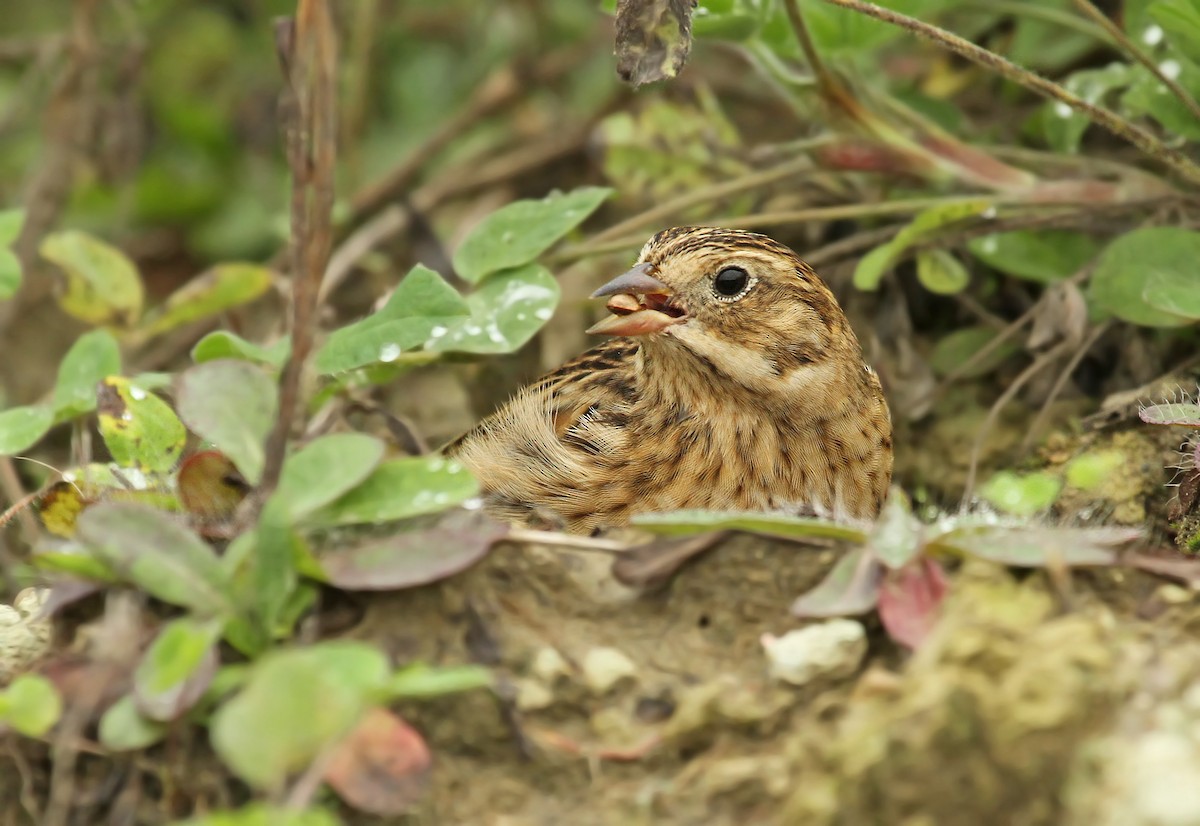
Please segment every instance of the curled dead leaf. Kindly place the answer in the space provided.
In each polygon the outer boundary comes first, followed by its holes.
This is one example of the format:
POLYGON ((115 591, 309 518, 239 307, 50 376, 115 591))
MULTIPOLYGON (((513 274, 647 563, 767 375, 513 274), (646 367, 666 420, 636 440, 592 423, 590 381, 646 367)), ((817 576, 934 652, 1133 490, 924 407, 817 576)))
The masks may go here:
POLYGON ((622 80, 636 86, 676 76, 686 61, 691 47, 691 18, 696 4, 695 0, 618 0, 616 15, 616 37, 617 73, 622 80))

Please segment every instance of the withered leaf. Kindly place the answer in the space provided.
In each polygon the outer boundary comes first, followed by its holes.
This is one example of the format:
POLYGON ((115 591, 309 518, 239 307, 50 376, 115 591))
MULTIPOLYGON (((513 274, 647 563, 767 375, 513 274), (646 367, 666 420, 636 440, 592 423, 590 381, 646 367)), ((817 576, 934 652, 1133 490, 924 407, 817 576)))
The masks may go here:
POLYGON ((399 815, 408 811, 421 797, 429 784, 432 758, 429 748, 419 733, 397 716, 386 709, 376 708, 367 712, 354 729, 338 746, 325 773, 325 779, 341 798, 359 810, 382 816, 399 815))
POLYGON ((622 80, 636 86, 676 76, 686 61, 691 45, 691 17, 696 4, 695 0, 618 0, 616 14, 616 39, 617 73, 622 80))

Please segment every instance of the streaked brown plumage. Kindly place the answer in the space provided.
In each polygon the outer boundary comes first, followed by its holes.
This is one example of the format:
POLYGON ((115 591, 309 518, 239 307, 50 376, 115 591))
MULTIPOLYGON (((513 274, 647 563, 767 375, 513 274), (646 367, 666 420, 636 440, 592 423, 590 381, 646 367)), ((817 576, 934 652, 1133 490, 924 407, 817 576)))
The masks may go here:
POLYGON ((891 423, 877 376, 864 362, 858 342, 834 296, 810 268, 785 246, 756 233, 707 227, 683 227, 660 232, 646 244, 634 269, 597 291, 613 313, 590 331, 621 336, 595 347, 525 389, 447 449, 480 479, 488 506, 497 516, 526 525, 550 525, 577 532, 626 523, 634 513, 692 508, 813 512, 843 519, 863 519, 876 515, 889 487, 892 468, 891 423))

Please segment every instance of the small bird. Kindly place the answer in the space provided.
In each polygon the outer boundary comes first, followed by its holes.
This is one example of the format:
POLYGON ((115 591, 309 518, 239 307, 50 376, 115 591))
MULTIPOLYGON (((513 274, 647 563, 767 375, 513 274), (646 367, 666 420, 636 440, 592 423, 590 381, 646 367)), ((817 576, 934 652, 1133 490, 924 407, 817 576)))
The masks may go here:
POLYGON ((707 227, 682 227, 662 231, 649 240, 632 269, 595 291, 593 298, 606 297, 610 315, 587 332, 615 336, 530 385, 446 449, 479 479, 488 511, 512 523, 584 533, 628 523, 633 514, 686 509, 777 511, 813 514, 849 521, 876 517, 889 488, 893 462, 890 414, 877 375, 865 362, 858 340, 829 288, 792 250, 766 236, 745 231, 707 227))

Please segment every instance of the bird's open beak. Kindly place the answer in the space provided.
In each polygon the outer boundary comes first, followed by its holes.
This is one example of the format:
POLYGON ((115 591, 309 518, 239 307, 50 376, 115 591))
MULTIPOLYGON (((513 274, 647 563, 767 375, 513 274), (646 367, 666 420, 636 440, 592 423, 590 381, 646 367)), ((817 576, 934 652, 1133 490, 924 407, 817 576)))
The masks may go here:
POLYGON ((672 299, 673 292, 668 286, 656 278, 657 268, 651 263, 641 263, 604 285, 592 294, 592 298, 609 297, 607 307, 612 315, 589 328, 587 333, 617 336, 636 336, 659 332, 686 319, 686 314, 672 299))

